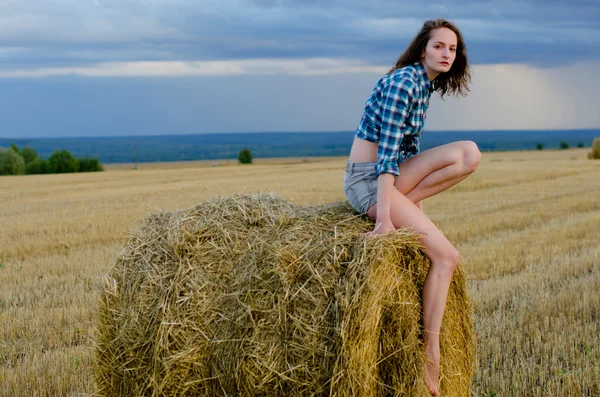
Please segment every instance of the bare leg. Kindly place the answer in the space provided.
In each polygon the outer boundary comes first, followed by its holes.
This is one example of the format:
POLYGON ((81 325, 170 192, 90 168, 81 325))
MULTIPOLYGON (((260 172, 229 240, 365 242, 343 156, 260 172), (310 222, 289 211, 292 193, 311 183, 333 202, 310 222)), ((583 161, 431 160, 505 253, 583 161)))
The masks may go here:
MULTIPOLYGON (((423 290, 423 310, 424 338, 427 361, 425 369, 425 381, 432 395, 438 395, 439 369, 440 356, 439 351, 439 334, 450 282, 455 268, 459 260, 458 253, 446 238, 420 209, 404 195, 394 189, 390 210, 392 222, 396 228, 405 227, 410 227, 422 236, 421 241, 424 247, 425 254, 430 258, 431 263, 423 290)), ((368 214, 372 218, 376 219, 376 204, 369 209, 368 214)))
POLYGON ((408 192, 406 195, 410 200, 416 203, 417 202, 441 192, 455 185, 468 177, 468 174, 456 178, 444 181, 438 184, 429 186, 425 183, 421 183, 419 189, 414 189, 408 192))
POLYGON ((396 189, 407 196, 411 201, 416 202, 432 196, 455 185, 476 170, 480 160, 481 155, 476 145, 469 141, 460 141, 437 147, 423 152, 405 161, 399 165, 400 175, 395 183, 396 189))
POLYGON ((454 259, 450 258, 432 262, 426 278, 423 290, 423 318, 425 351, 426 355, 425 376, 425 382, 433 395, 439 395, 439 390, 440 354, 439 335, 450 283, 455 268, 458 263, 458 253, 454 259))
MULTIPOLYGON (((461 141, 442 146, 423 152, 400 164, 400 177, 396 180, 391 207, 391 218, 395 228, 410 227, 422 235, 421 242, 431 263, 423 289, 423 317, 425 350, 426 354, 425 382, 433 396, 439 395, 439 374, 440 358, 439 335, 449 287, 454 270, 460 260, 458 252, 429 219, 414 203, 418 202, 453 186, 467 177, 477 168, 481 156, 477 147, 473 142, 461 141)), ((368 210, 368 215, 376 220, 376 204, 368 210)))

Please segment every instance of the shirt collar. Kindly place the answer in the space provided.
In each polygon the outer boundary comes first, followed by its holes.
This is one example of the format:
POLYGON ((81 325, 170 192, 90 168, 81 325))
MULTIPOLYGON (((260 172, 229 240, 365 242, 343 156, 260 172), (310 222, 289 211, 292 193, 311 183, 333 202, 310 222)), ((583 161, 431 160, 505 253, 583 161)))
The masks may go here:
POLYGON ((415 62, 414 65, 419 77, 419 82, 422 87, 431 94, 433 91, 433 87, 429 79, 425 68, 422 62, 415 62))

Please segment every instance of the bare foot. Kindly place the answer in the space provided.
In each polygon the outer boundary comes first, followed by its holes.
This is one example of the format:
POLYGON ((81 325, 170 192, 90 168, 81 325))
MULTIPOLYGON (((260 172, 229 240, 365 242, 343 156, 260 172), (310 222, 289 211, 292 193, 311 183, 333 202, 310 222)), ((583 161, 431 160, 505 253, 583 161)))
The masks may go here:
POLYGON ((424 379, 430 393, 434 396, 439 396, 439 384, 440 362, 440 356, 439 341, 431 340, 426 343, 425 350, 425 358, 424 379))

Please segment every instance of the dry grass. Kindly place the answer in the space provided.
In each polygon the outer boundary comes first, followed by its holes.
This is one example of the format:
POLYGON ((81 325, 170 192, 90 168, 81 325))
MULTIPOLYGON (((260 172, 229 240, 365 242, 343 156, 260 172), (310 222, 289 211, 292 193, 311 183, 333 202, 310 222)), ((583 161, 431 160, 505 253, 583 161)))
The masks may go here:
MULTIPOLYGON (((474 304, 478 359, 472 389, 475 396, 594 396, 600 394, 600 219, 600 163, 588 161, 586 148, 560 151, 485 153, 479 171, 452 190, 425 201, 425 210, 458 246, 469 281, 469 293, 474 304)), ((114 169, 97 174, 2 177, 0 181, 0 326, 0 396, 40 396, 87 395, 94 392, 91 369, 93 353, 91 338, 98 296, 95 289, 125 242, 129 231, 143 218, 157 209, 174 210, 187 207, 216 194, 226 195, 274 190, 298 204, 319 204, 342 199, 343 158, 320 162, 236 167, 193 167, 130 170, 114 169)))

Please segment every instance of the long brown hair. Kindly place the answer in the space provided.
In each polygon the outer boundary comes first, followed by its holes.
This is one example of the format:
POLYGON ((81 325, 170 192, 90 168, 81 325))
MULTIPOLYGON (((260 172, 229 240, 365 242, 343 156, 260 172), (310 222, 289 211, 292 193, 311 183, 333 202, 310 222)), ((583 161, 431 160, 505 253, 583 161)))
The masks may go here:
POLYGON ((440 73, 432 82, 434 91, 439 92, 441 97, 448 93, 458 96, 466 96, 469 90, 468 85, 471 81, 470 70, 467 57, 466 48, 463 38, 458 28, 452 23, 443 19, 425 21, 420 31, 414 38, 405 51, 397 60, 394 66, 388 73, 388 75, 403 67, 421 61, 421 57, 434 31, 441 28, 447 28, 451 30, 456 34, 457 42, 456 57, 449 72, 440 73))

